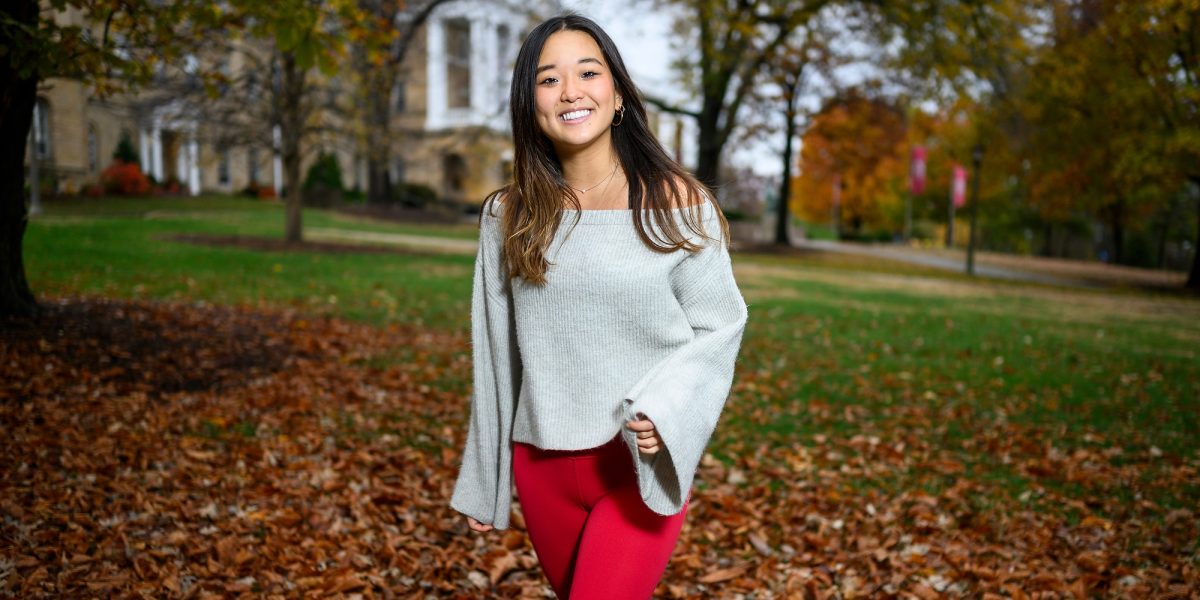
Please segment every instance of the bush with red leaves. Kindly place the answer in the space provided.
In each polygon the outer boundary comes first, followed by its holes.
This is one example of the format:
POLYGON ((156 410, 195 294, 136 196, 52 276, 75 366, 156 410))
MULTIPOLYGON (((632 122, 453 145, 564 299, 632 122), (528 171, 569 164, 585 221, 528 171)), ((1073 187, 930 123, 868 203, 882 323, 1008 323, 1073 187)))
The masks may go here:
POLYGON ((151 191, 151 185, 137 163, 128 163, 117 161, 104 170, 101 176, 101 183, 107 193, 111 194, 128 195, 145 195, 151 191))

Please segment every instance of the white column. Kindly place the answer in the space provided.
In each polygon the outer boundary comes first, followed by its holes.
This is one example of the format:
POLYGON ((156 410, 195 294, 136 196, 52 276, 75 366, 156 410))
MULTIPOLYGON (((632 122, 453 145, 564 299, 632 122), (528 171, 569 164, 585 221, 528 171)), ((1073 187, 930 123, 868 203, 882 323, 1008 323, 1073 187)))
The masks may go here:
POLYGON ((443 24, 441 18, 431 18, 427 24, 427 66, 426 70, 427 82, 426 130, 435 130, 443 127, 447 105, 447 78, 445 58, 445 44, 443 24))
POLYGON ((279 125, 273 126, 273 183, 277 198, 282 196, 283 178, 283 170, 281 156, 281 129, 279 125))
POLYGON ((176 155, 175 176, 181 185, 188 181, 189 160, 187 154, 187 147, 181 143, 179 150, 176 155))
POLYGON ((471 93, 470 104, 472 109, 470 114, 473 124, 484 125, 488 123, 488 116, 495 108, 495 73, 487 67, 494 63, 497 52, 497 41, 496 28, 485 18, 471 18, 470 22, 471 63, 471 93))
POLYGON ((164 181, 164 176, 161 130, 160 123, 156 120, 153 126, 152 134, 151 165, 151 173, 160 184, 164 181))
POLYGON ((198 143, 193 134, 188 143, 188 178, 187 178, 190 195, 195 196, 199 195, 200 191, 199 150, 198 143))
POLYGON ((150 132, 143 127, 139 129, 139 143, 140 165, 143 173, 150 173, 152 165, 151 160, 151 139, 150 132))

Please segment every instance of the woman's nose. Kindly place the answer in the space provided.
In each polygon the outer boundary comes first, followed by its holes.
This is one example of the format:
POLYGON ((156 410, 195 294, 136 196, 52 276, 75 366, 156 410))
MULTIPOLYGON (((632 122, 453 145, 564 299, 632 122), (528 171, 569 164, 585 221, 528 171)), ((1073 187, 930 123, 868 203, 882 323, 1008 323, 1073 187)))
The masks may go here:
POLYGON ((568 77, 564 82, 562 89, 561 100, 565 102, 574 102, 581 98, 581 95, 578 91, 573 81, 568 77))

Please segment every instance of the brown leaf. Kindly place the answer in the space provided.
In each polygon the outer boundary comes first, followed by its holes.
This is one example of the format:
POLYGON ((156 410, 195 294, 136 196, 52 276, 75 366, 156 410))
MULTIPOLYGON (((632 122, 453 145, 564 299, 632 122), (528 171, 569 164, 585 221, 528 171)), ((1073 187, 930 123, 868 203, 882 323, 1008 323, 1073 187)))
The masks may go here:
POLYGON ((697 579, 700 583, 716 583, 733 579, 742 575, 752 566, 748 563, 732 567, 711 571, 697 579))

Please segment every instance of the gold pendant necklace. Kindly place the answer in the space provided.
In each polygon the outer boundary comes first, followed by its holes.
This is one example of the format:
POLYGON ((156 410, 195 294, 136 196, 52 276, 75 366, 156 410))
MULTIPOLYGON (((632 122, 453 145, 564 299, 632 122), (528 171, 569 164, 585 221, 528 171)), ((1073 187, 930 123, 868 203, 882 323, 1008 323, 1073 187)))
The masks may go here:
POLYGON ((618 165, 614 164, 613 170, 611 171, 609 175, 596 184, 592 186, 583 189, 577 188, 568 184, 571 188, 581 194, 584 194, 592 189, 594 189, 600 185, 606 182, 614 176, 618 165))

